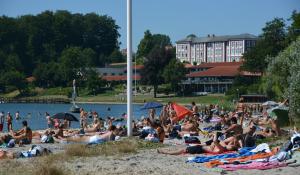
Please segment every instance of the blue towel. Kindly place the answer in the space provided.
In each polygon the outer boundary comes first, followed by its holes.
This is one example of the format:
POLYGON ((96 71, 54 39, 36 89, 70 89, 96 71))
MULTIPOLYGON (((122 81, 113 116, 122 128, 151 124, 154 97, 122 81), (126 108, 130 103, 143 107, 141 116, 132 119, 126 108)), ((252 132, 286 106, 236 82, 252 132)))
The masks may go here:
POLYGON ((245 148, 241 148, 238 152, 239 153, 232 153, 224 154, 209 156, 199 156, 195 157, 191 160, 186 161, 189 162, 202 163, 207 162, 218 159, 235 158, 239 157, 248 156, 255 154, 257 153, 254 153, 250 152, 251 150, 255 148, 256 147, 243 147, 245 148))

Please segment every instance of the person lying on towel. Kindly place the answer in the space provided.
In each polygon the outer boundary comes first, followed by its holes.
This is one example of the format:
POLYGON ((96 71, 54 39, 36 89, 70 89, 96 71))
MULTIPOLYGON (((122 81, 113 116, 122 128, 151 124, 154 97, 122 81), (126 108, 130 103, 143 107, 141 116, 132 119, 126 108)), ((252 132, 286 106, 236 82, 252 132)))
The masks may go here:
POLYGON ((219 141, 218 139, 218 135, 217 132, 214 136, 213 143, 210 144, 212 145, 201 145, 189 146, 175 150, 159 149, 156 151, 159 153, 173 155, 179 155, 185 153, 193 154, 212 153, 223 153, 227 151, 233 151, 237 150, 242 147, 242 140, 241 136, 238 136, 230 137, 222 141, 219 141))

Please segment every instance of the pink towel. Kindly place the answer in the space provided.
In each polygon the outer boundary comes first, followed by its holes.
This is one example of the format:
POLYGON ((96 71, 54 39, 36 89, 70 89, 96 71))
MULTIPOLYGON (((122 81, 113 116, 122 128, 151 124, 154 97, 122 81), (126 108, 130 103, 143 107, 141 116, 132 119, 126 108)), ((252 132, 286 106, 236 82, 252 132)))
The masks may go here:
POLYGON ((254 162, 247 164, 240 164, 236 165, 232 164, 224 165, 220 165, 217 167, 224 169, 224 170, 233 171, 241 169, 255 169, 264 170, 276 168, 283 167, 287 166, 287 164, 282 162, 272 161, 274 162, 254 162))

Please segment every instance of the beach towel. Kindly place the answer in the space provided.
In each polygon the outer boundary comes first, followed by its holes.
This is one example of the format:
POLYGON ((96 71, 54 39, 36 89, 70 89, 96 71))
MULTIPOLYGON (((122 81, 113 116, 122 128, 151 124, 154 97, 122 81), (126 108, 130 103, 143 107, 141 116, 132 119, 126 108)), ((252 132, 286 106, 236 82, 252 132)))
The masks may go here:
POLYGON ((229 158, 236 158, 240 157, 247 156, 255 154, 256 153, 250 152, 255 147, 244 147, 239 150, 238 153, 219 154, 218 155, 210 156, 202 156, 192 157, 188 159, 188 162, 203 163, 208 162, 214 160, 224 159, 229 158))
POLYGON ((263 159, 268 158, 277 153, 278 149, 273 149, 272 152, 268 153, 259 153, 255 154, 251 152, 249 152, 253 154, 252 155, 244 156, 233 158, 229 158, 218 160, 216 160, 216 159, 209 162, 204 163, 205 166, 211 168, 220 165, 229 164, 233 164, 237 162, 241 163, 242 162, 251 162, 252 160, 263 159))
POLYGON ((252 162, 248 164, 240 164, 236 165, 232 164, 226 165, 219 165, 218 168, 221 168, 228 171, 233 171, 241 169, 253 169, 264 170, 276 168, 283 167, 287 166, 287 164, 282 162, 274 161, 270 162, 252 162))

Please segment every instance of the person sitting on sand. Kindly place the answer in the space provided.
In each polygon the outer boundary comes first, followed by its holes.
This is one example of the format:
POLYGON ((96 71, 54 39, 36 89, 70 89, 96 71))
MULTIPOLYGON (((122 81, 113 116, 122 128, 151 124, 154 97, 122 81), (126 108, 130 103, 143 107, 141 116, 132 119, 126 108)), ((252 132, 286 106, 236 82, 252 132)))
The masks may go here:
POLYGON ((179 150, 173 150, 157 149, 158 153, 173 155, 179 155, 185 153, 193 154, 212 153, 219 153, 217 154, 223 153, 227 151, 234 151, 241 147, 241 138, 239 137, 232 137, 228 138, 223 141, 218 141, 218 136, 216 133, 214 136, 213 143, 210 143, 212 144, 208 146, 204 145, 200 145, 190 146, 178 149, 179 150))
POLYGON ((190 117, 182 126, 181 124, 181 128, 179 134, 181 136, 183 136, 185 134, 194 134, 198 133, 198 123, 192 119, 190 117))
POLYGON ((173 110, 171 111, 170 112, 170 116, 171 124, 174 125, 178 123, 179 119, 175 111, 173 110))
POLYGON ((225 137, 227 137, 235 135, 239 135, 243 133, 243 129, 241 125, 237 124, 237 119, 236 117, 232 117, 231 120, 231 124, 229 128, 222 132, 227 136, 225 137))
POLYGON ((91 144, 96 143, 101 143, 103 142, 115 140, 116 134, 116 127, 117 126, 113 125, 108 128, 108 132, 105 133, 101 135, 97 134, 90 136, 84 135, 86 136, 76 136, 64 138, 63 140, 68 142, 72 142, 89 143, 91 144))
POLYGON ((266 114, 262 119, 256 118, 258 119, 252 119, 249 123, 249 125, 253 123, 256 125, 262 126, 267 125, 271 125, 272 130, 274 131, 276 136, 281 136, 281 130, 278 123, 277 117, 276 115, 270 116, 269 116, 266 114))
POLYGON ((199 115, 199 111, 198 107, 197 107, 195 102, 194 101, 190 104, 192 104, 192 109, 191 107, 192 115, 196 118, 197 118, 201 115, 199 115))
POLYGON ((167 120, 169 119, 169 115, 167 106, 164 106, 160 114, 159 119, 162 125, 166 125, 168 123, 167 120))
POLYGON ((59 139, 63 139, 64 138, 64 134, 63 130, 64 126, 63 124, 60 124, 58 128, 58 131, 54 133, 56 134, 53 135, 54 138, 59 139))
POLYGON ((163 143, 165 137, 165 133, 163 128, 158 120, 156 120, 156 121, 152 123, 152 128, 155 129, 156 133, 157 134, 155 134, 159 141, 159 142, 163 143))
POLYGON ((101 123, 99 119, 100 118, 94 118, 94 121, 92 127, 88 128, 86 128, 85 127, 84 132, 99 132, 101 128, 101 123))
POLYGON ((68 129, 70 125, 70 121, 69 121, 65 118, 64 117, 63 124, 64 126, 63 127, 64 129, 68 129))
POLYGON ((15 139, 16 143, 20 144, 18 145, 26 144, 30 144, 32 140, 32 131, 28 125, 26 120, 25 120, 21 123, 23 124, 23 128, 20 130, 16 132, 11 131, 11 136, 12 134, 13 139, 15 139))

